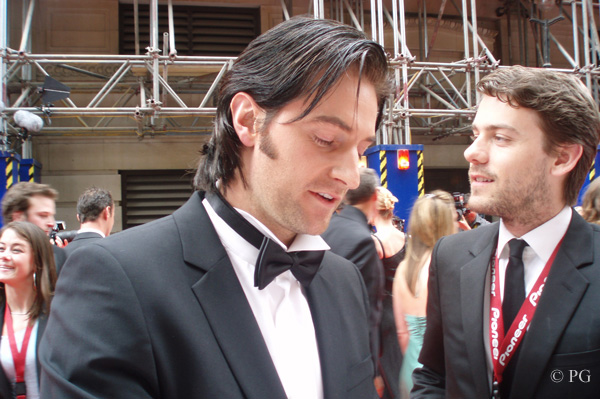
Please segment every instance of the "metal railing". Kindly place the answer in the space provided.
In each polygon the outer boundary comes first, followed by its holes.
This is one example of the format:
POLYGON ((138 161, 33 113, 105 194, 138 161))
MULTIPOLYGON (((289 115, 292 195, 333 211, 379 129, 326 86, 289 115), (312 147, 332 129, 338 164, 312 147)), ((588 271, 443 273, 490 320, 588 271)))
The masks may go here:
MULTIPOLYGON (((179 56, 176 51, 172 1, 168 1, 169 32, 163 33, 163 49, 159 49, 158 0, 151 0, 150 41, 146 54, 126 55, 34 54, 29 51, 31 39, 30 33, 35 0, 23 1, 24 17, 21 43, 18 50, 8 48, 6 41, 8 27, 6 1, 0 1, 0 44, 1 52, 0 87, 5 105, 0 128, 5 146, 7 137, 19 130, 12 120, 13 113, 22 109, 44 116, 47 122, 42 132, 49 135, 88 135, 92 134, 131 135, 168 135, 209 134, 215 109, 210 102, 221 78, 233 61, 234 57, 205 57, 179 56), (73 92, 84 90, 93 94, 72 96, 53 106, 41 104, 39 91, 43 77, 52 75, 56 78, 57 71, 67 70, 77 78, 65 83, 72 86, 73 92), (92 71, 96 65, 104 65, 110 73, 99 74, 92 71), (6 94, 9 87, 11 91, 20 90, 20 94, 11 102, 6 94)), ((317 17, 330 17, 355 26, 387 48, 390 53, 391 65, 398 90, 387 104, 384 122, 378 136, 378 144, 412 144, 413 135, 432 136, 436 139, 458 134, 467 134, 477 101, 476 85, 482 75, 502 66, 487 45, 479 27, 475 0, 443 0, 435 18, 430 17, 424 1, 418 14, 410 17, 419 21, 421 36, 418 46, 418 56, 413 55, 407 42, 407 17, 404 0, 370 0, 370 10, 365 10, 365 2, 354 0, 313 0, 308 11, 317 17), (432 61, 442 23, 449 14, 462 31, 462 59, 449 62, 432 61), (392 37, 392 43, 385 43, 386 37, 392 37)), ((562 24, 571 23, 573 36, 570 43, 561 43, 558 36, 552 34, 552 24, 537 5, 531 2, 506 0, 508 10, 505 14, 509 27, 517 19, 519 33, 509 35, 509 50, 517 41, 521 61, 530 54, 529 37, 534 36, 536 59, 535 65, 551 67, 550 50, 555 47, 571 67, 558 70, 579 75, 598 100, 598 90, 600 44, 596 24, 600 8, 590 0, 562 2, 558 9, 562 24)), ((281 0, 283 19, 293 15, 285 0, 281 0)), ((135 19, 136 46, 139 40, 137 3, 133 3, 135 19)))

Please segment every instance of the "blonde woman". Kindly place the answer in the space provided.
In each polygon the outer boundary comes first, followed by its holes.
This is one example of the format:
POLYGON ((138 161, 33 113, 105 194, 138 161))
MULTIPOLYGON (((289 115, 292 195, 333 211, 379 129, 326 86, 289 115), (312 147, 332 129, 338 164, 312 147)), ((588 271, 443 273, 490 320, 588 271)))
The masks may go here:
POLYGON ((400 370, 401 358, 401 353, 398 343, 392 303, 392 284, 397 267, 404 257, 405 251, 405 234, 393 224, 394 208, 398 200, 387 188, 377 187, 377 193, 376 212, 371 222, 376 231, 373 235, 378 253, 383 265, 385 277, 385 286, 383 300, 382 318, 380 327, 381 347, 380 363, 389 397, 397 398, 399 389, 397 377, 400 370))
POLYGON ((396 272, 393 287, 393 305, 399 344, 404 355, 400 375, 400 398, 407 398, 412 387, 412 371, 419 366, 418 358, 422 345, 426 322, 426 312, 428 269, 434 244, 443 236, 452 234, 458 231, 457 213, 455 209, 453 197, 445 191, 437 190, 418 199, 415 203, 410 215, 408 230, 409 235, 405 259, 400 264, 396 272))

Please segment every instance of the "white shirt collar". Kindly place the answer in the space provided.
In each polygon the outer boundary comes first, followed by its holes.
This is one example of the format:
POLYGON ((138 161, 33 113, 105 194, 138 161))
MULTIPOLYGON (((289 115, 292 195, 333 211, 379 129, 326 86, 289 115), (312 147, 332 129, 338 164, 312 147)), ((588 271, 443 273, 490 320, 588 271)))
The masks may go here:
POLYGON ((321 236, 316 235, 298 234, 292 243, 289 248, 283 243, 261 222, 249 213, 238 208, 233 208, 239 213, 250 223, 266 236, 277 243, 288 252, 295 251, 320 250, 329 250, 330 248, 326 243, 321 236))
POLYGON ((90 227, 81 227, 78 231, 78 233, 91 232, 96 233, 100 235, 104 238, 105 238, 105 234, 101 231, 97 229, 90 227))
POLYGON ((566 205, 557 215, 543 224, 525 234, 521 237, 516 237, 507 229, 502 219, 500 223, 498 245, 497 250, 501 258, 508 257, 508 247, 507 243, 514 238, 520 238, 526 241, 529 246, 544 263, 548 261, 554 250, 567 231, 569 225, 572 217, 572 209, 566 205))

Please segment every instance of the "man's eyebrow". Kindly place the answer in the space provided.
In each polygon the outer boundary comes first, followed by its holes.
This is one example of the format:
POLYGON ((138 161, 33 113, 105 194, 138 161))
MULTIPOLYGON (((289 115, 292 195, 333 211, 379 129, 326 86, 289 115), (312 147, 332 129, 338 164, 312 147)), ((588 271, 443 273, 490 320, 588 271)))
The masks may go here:
POLYGON ((345 122, 343 120, 336 116, 324 115, 319 115, 321 116, 316 116, 312 121, 328 123, 336 126, 348 132, 352 130, 351 126, 350 126, 345 122))
POLYGON ((520 132, 513 126, 507 124, 499 123, 495 124, 478 126, 474 124, 471 125, 471 129, 476 130, 509 130, 518 133, 520 132))

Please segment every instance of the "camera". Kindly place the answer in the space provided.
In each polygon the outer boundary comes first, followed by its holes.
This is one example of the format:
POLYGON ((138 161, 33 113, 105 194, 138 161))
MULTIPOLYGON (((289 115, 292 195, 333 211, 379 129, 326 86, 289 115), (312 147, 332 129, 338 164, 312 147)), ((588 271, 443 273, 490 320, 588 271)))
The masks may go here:
POLYGON ((466 206, 465 194, 463 193, 457 192, 453 192, 452 194, 454 201, 456 210, 460 217, 464 216, 468 211, 467 207, 466 206))
POLYGON ((56 221, 55 224, 50 233, 50 237, 53 242, 54 242, 57 235, 59 231, 61 231, 65 230, 66 226, 65 222, 63 221, 56 221))
POLYGON ((405 232, 405 220, 394 215, 392 219, 392 223, 396 228, 402 232, 405 232))

